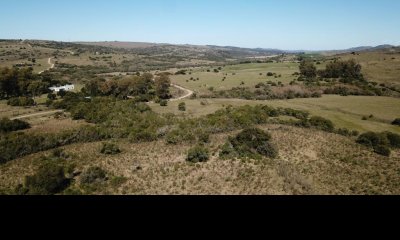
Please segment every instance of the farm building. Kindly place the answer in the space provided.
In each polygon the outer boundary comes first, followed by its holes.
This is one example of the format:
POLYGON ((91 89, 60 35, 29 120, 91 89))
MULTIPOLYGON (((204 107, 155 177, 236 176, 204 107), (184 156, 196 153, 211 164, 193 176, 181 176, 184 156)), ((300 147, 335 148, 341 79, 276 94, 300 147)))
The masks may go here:
POLYGON ((54 92, 60 92, 60 90, 69 91, 71 91, 75 89, 74 86, 75 85, 64 85, 66 86, 54 87, 50 87, 49 89, 54 92))

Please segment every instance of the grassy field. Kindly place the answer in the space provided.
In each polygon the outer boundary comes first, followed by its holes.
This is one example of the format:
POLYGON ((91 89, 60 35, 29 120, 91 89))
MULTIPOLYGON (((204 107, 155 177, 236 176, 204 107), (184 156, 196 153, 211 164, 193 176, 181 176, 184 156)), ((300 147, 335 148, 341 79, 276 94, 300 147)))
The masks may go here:
POLYGON ((353 96, 345 97, 333 95, 326 95, 318 99, 301 99, 285 100, 263 101, 250 101, 234 99, 207 99, 183 100, 187 106, 187 110, 185 113, 178 111, 178 104, 183 101, 174 102, 170 102, 167 107, 162 107, 156 104, 150 104, 153 110, 160 113, 167 113, 182 114, 186 116, 193 117, 210 114, 220 109, 229 105, 238 106, 264 104, 276 107, 282 107, 308 111, 313 115, 325 117, 333 121, 337 127, 346 128, 363 132, 368 131, 390 131, 400 133, 400 128, 390 124, 394 119, 400 117, 400 99, 385 97, 359 97, 353 96), (369 120, 361 120, 365 116, 369 120), (369 118, 371 114, 373 117, 369 118))
POLYGON ((296 78, 292 74, 299 71, 297 63, 253 63, 251 64, 242 64, 223 67, 219 73, 215 73, 213 68, 192 68, 192 74, 180 75, 176 75, 172 76, 172 82, 197 92, 200 94, 205 94, 210 93, 209 88, 213 87, 215 91, 222 90, 229 90, 235 87, 247 87, 254 88, 257 83, 271 81, 278 83, 288 84, 296 78), (278 75, 282 76, 278 78, 266 76, 268 72, 276 73, 278 75), (197 81, 189 80, 192 78, 197 81), (225 76, 226 80, 222 81, 225 76), (210 69, 210 73, 206 71, 210 69), (241 85, 243 81, 245 85, 241 85))

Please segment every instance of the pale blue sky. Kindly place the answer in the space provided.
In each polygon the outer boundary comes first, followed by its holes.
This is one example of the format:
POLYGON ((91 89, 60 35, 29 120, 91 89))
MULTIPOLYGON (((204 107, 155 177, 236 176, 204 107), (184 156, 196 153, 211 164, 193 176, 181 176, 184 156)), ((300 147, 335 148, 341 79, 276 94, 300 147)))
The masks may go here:
POLYGON ((364 45, 372 45, 389 44, 400 45, 400 0, 394 0, 65 0, 1 0, 0 29, 0 39, 44 39, 62 41, 128 41, 189 44, 274 48, 289 50, 300 49, 314 50, 333 49, 340 49, 364 45))

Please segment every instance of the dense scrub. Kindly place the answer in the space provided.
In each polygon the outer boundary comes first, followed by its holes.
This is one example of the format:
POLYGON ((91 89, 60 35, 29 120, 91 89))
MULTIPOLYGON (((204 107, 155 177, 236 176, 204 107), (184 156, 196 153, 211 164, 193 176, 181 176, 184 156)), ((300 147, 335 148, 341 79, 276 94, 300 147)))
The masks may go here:
POLYGON ((239 157, 258 158, 262 156, 270 158, 276 158, 278 155, 278 150, 276 146, 270 142, 271 138, 270 134, 261 130, 257 128, 249 128, 244 130, 235 137, 233 138, 229 138, 228 142, 222 147, 220 154, 220 158, 230 158, 239 157))
POLYGON ((11 120, 7 118, 4 118, 0 120, 0 133, 6 133, 15 131, 22 130, 30 128, 30 124, 24 121, 20 120, 11 120))
POLYGON ((400 148, 400 135, 389 132, 376 133, 372 132, 369 132, 362 134, 358 137, 357 142, 358 143, 365 146, 372 148, 378 154, 385 156, 390 156, 391 152, 391 149, 396 149, 400 148))

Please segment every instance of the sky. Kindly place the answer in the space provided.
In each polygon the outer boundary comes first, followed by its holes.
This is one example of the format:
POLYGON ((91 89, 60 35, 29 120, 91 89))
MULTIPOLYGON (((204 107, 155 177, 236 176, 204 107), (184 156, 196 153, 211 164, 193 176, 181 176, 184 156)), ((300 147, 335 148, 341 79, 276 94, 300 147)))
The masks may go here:
POLYGON ((257 48, 276 48, 286 50, 323 50, 342 49, 360 46, 374 46, 384 44, 400 45, 400 0, 394 0, 69 0, 65 1, 43 0, 1 0, 0 29, 0 39, 37 39, 63 41, 121 41, 230 46, 257 48))

